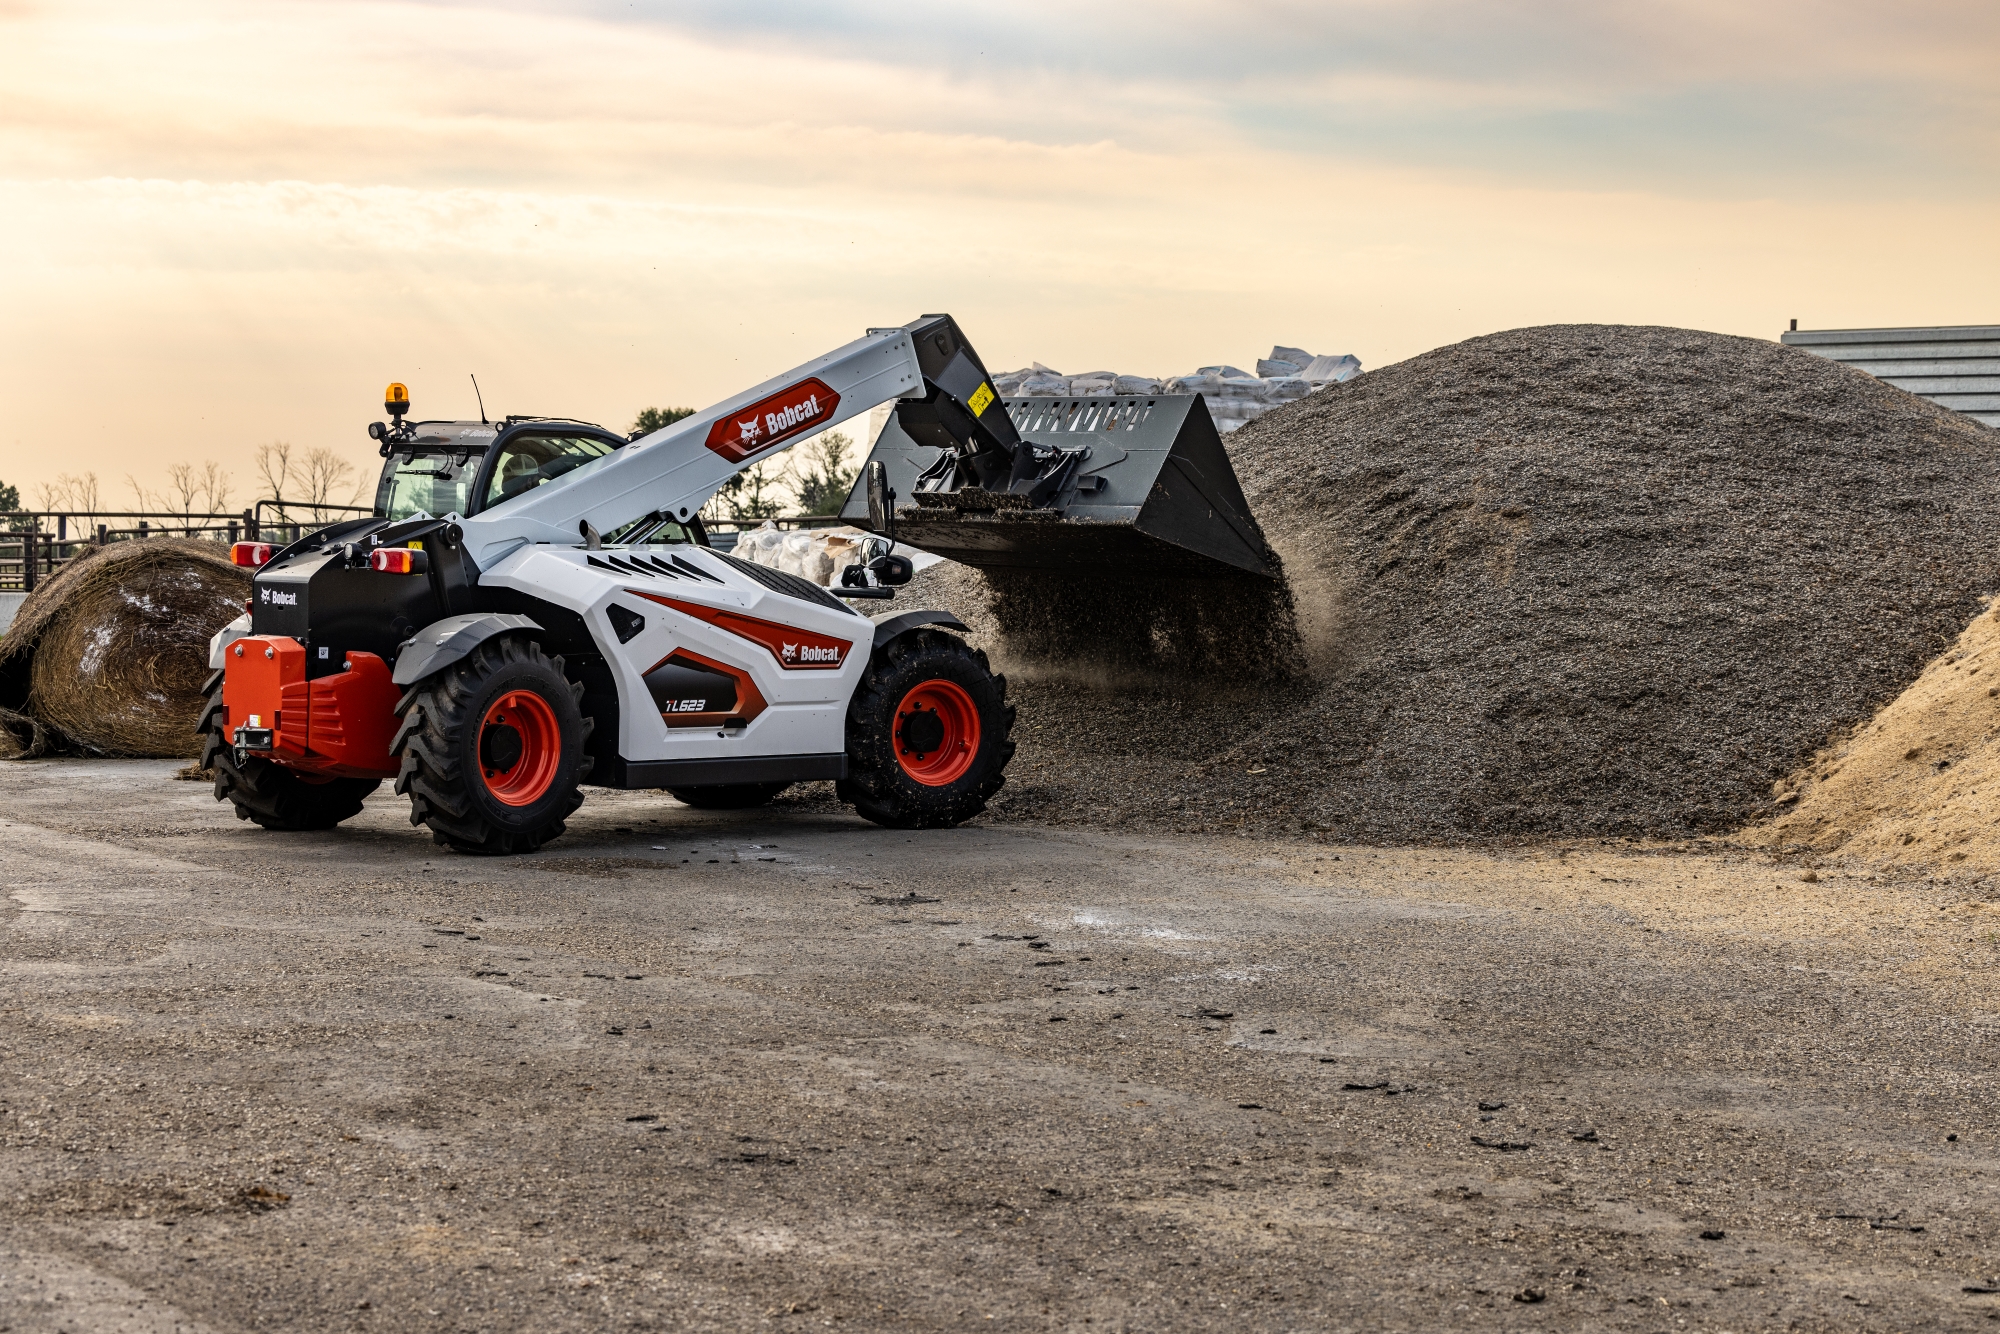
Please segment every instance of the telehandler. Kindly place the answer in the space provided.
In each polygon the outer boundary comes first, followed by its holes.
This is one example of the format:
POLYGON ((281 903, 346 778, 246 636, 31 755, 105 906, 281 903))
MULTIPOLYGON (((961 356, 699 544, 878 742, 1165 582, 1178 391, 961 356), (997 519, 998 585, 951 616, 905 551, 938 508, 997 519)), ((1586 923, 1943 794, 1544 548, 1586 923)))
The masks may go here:
POLYGON ((897 478, 917 502, 899 511, 950 555, 977 565, 1055 560, 1137 562, 1200 576, 1269 575, 1263 545, 1198 395, 1118 403, 1084 421, 1044 400, 998 400, 984 366, 949 315, 931 315, 899 328, 883 328, 705 410, 635 439, 569 418, 410 422, 408 390, 391 384, 384 403, 391 420, 370 425, 385 463, 374 516, 322 526, 286 546, 238 542, 231 559, 255 571, 247 615, 216 634, 201 730, 216 797, 267 830, 327 829, 352 816, 385 778, 440 845, 471 854, 529 852, 561 834, 586 785, 664 789, 697 808, 753 807, 798 781, 827 780, 867 819, 898 828, 953 826, 983 810, 1015 749, 1006 686, 949 611, 913 610, 866 617, 849 604, 887 599, 911 577, 911 561, 895 552, 897 478), (850 517, 889 539, 831 589, 710 548, 698 512, 724 481, 775 450, 887 402, 896 410, 849 497, 850 517), (1015 420, 1058 417, 1061 429, 1027 440, 1015 420))

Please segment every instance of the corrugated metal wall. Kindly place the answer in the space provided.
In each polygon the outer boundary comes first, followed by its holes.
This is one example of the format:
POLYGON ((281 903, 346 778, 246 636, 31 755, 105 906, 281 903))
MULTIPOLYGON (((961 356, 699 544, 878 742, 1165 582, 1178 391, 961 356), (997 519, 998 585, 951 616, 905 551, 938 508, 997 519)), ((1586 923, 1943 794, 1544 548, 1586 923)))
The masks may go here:
POLYGON ((2000 427, 2000 326, 1964 326, 1954 327, 1791 331, 1781 334, 1782 343, 1854 367, 1989 426, 2000 427))

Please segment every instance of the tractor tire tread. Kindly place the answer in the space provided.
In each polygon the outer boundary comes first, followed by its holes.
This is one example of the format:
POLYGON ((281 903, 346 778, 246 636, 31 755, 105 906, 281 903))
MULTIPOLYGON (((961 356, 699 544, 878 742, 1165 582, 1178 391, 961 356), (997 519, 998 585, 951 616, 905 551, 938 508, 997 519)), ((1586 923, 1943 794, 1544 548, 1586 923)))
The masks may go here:
POLYGON ((201 715, 199 730, 204 737, 201 764, 212 771, 214 799, 231 803, 237 817, 275 832, 327 831, 360 812, 367 796, 378 788, 380 780, 345 778, 309 784, 276 762, 253 757, 239 761, 235 749, 216 720, 224 711, 221 671, 209 678, 207 702, 201 715))
POLYGON ((1010 736, 1017 710, 1005 701, 1005 678, 991 672, 984 655, 955 637, 933 629, 922 629, 900 636, 875 653, 850 704, 847 722, 849 777, 836 784, 837 794, 868 820, 892 828, 952 827, 980 813, 1005 784, 1004 768, 1016 750, 1010 736), (951 784, 935 787, 919 784, 904 773, 894 754, 894 711, 908 690, 932 677, 952 680, 972 696, 981 716, 981 745, 972 770, 951 784))
MULTIPOLYGON (((468 741, 467 731, 480 725, 471 708, 487 682, 498 673, 523 664, 534 664, 561 679, 563 659, 549 656, 524 636, 504 635, 485 642, 459 662, 413 686, 397 704, 402 718, 391 747, 401 763, 395 787, 411 799, 411 823, 430 827, 436 844, 467 854, 506 855, 533 851, 566 831, 566 817, 580 807, 584 798, 576 786, 591 770, 591 758, 580 753, 572 767, 569 790, 529 827, 511 829, 484 813, 468 786, 469 768, 460 758, 468 741)), ((575 741, 579 747, 589 739, 594 721, 580 716, 575 741)), ((581 705, 582 685, 564 681, 571 706, 581 705)))

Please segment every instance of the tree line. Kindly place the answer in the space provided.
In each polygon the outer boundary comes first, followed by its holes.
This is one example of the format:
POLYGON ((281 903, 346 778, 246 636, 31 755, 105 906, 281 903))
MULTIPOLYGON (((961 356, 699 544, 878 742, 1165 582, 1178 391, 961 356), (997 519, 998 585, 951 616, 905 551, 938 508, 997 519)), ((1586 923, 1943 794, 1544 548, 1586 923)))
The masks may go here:
MULTIPOLYGON (((752 522, 791 513, 820 516, 838 514, 858 474, 856 442, 846 433, 832 430, 809 438, 731 477, 703 509, 704 518, 752 522)), ((299 449, 282 440, 260 445, 252 460, 260 498, 321 517, 326 510, 363 503, 373 481, 330 447, 299 449)), ((215 460, 168 464, 163 481, 149 485, 130 473, 124 478, 138 512, 183 516, 228 513, 237 494, 234 476, 215 460)), ((36 486, 34 511, 93 518, 114 511, 94 470, 64 475, 36 486)), ((650 433, 694 414, 695 408, 647 407, 636 416, 631 429, 634 435, 650 433)), ((19 487, 0 482, 0 513, 17 514, 22 510, 19 487)), ((8 525, 15 532, 33 520, 16 519, 8 525)))
MULTIPOLYGON (((359 503, 371 480, 361 476, 355 465, 327 446, 301 450, 281 440, 258 447, 253 463, 263 493, 254 499, 274 500, 291 507, 314 511, 359 503)), ((233 476, 217 461, 206 460, 199 463, 183 462, 167 465, 163 482, 150 485, 129 473, 124 480, 134 500, 129 509, 149 514, 186 516, 228 513, 236 494, 233 476)), ((64 473, 35 487, 33 511, 91 517, 116 511, 94 470, 75 474, 64 473)), ((0 482, 0 512, 14 513, 22 510, 20 488, 0 482)))

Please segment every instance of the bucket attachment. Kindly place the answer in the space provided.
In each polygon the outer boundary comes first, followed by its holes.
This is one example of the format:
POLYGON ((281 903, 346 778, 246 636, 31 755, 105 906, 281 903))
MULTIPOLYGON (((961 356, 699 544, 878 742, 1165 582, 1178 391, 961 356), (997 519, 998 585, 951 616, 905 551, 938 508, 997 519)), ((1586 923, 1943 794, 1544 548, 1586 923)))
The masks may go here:
MULTIPOLYGON (((905 413, 919 435, 935 438, 919 403, 903 399, 870 450, 869 463, 883 463, 894 500, 894 536, 916 547, 975 567, 1209 578, 1279 576, 1201 394, 1101 398, 1023 397, 1000 400, 1013 431, 995 422, 1012 455, 1005 468, 980 468, 987 460, 921 441, 906 430, 905 413)), ((870 467, 864 465, 841 513, 843 520, 870 529, 867 489, 870 467)))

